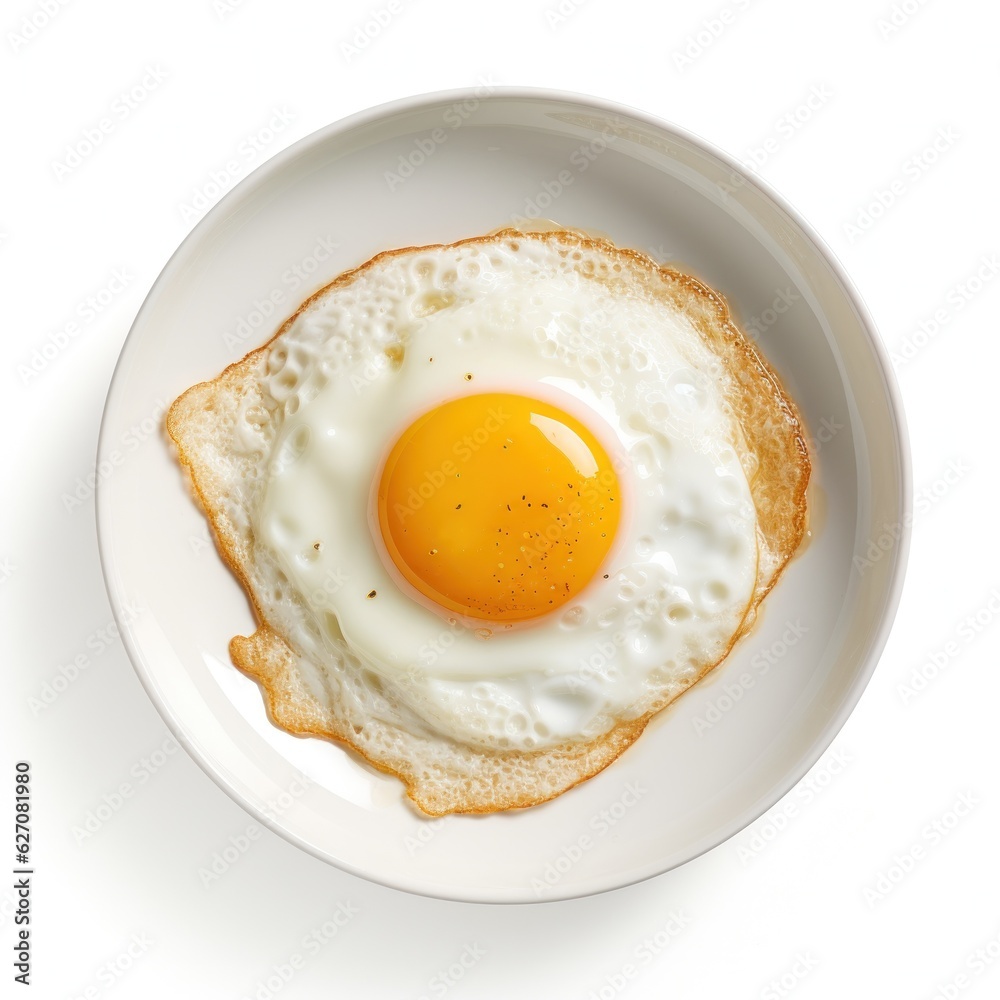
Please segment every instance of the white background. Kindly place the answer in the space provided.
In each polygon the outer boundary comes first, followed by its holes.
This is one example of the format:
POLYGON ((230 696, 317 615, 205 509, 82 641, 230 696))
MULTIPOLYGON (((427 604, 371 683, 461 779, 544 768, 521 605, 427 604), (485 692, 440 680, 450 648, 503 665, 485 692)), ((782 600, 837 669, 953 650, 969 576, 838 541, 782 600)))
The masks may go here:
MULTIPOLYGON (((0 14, 5 150, 0 167, 0 266, 3 276, 3 518, 0 540, 3 763, 30 759, 34 772, 33 994, 48 997, 493 997, 834 997, 993 997, 1000 991, 1000 817, 997 653, 1000 649, 995 402, 1000 204, 997 197, 997 7, 984 2, 740 0, 678 4, 600 0, 513 0, 489 7, 460 0, 395 0, 389 21, 362 50, 351 39, 383 1, 178 0, 174 4, 14 2, 0 14), (683 125, 753 166, 801 211, 840 257, 872 310, 897 367, 912 439, 916 512, 909 573, 894 633, 859 707, 811 776, 756 824, 699 860, 647 883, 586 900, 496 908, 423 899, 367 883, 328 867, 265 830, 224 876, 207 883, 198 875, 251 821, 184 753, 150 759, 168 734, 114 637, 97 556, 92 496, 69 509, 64 496, 92 471, 101 409, 116 356, 145 293, 194 220, 183 209, 250 136, 264 136, 242 173, 319 126, 387 99, 485 82, 576 90, 617 100, 683 125), (73 320, 77 331, 42 373, 26 379, 18 368, 73 320), (135 791, 94 834, 80 835, 88 816, 125 780, 135 791), (54 166, 105 116, 113 126, 93 152, 66 171, 54 166), (302 943, 344 904, 358 912, 312 957, 302 943), (81 653, 87 664, 50 704, 38 705, 46 686, 81 653), (111 111, 119 94, 163 78, 124 116, 111 111), (109 303, 88 319, 87 299, 105 288, 109 303), (278 109, 291 121, 275 134, 260 133, 278 109), (453 986, 446 971, 465 954, 470 966, 453 986), (279 977, 297 953, 307 959, 286 983, 279 977)), ((13 894, 0 882, 0 994, 12 996, 13 894)), ((9 792, 0 815, 3 869, 14 855, 9 792)))

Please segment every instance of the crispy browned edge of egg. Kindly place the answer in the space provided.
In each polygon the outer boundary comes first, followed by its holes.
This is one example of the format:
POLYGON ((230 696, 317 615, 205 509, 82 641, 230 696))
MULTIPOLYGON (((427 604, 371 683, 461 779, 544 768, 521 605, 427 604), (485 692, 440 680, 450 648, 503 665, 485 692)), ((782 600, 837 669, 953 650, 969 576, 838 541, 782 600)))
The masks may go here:
MULTIPOLYGON (((801 418, 770 365, 734 323, 724 297, 698 279, 666 265, 660 265, 645 253, 615 246, 611 241, 561 229, 536 233, 509 228, 451 243, 404 247, 381 252, 359 266, 346 271, 305 299, 269 340, 229 366, 214 379, 193 385, 176 399, 166 415, 166 429, 175 446, 187 480, 209 522, 219 552, 250 598, 259 627, 252 637, 236 636, 230 642, 230 653, 235 665, 258 683, 264 694, 270 719, 278 727, 297 735, 321 737, 351 748, 377 770, 401 779, 412 802, 424 813, 432 817, 453 813, 482 814, 537 805, 555 798, 592 777, 614 762, 643 732, 650 720, 719 665, 752 625, 759 604, 776 583, 800 543, 806 528, 806 494, 811 468, 801 418), (785 462, 792 462, 795 472, 785 511, 777 520, 780 562, 766 586, 757 585, 742 619, 722 655, 698 674, 682 691, 656 709, 636 719, 619 722, 611 730, 586 744, 569 743, 538 750, 492 752, 469 748, 474 753, 498 761, 538 759, 551 754, 599 758, 595 764, 570 783, 553 792, 521 795, 508 791, 487 803, 476 801, 440 806, 420 794, 420 777, 370 757, 346 735, 305 720, 291 718, 277 690, 282 679, 288 677, 294 652, 269 624, 236 557, 220 533, 205 496, 191 471, 193 463, 174 425, 182 400, 202 387, 223 384, 230 375, 249 375, 259 357, 312 303, 386 259, 423 250, 439 250, 474 244, 515 243, 523 238, 559 242, 573 247, 597 249, 608 257, 627 260, 649 274, 654 271, 669 283, 676 283, 709 308, 710 318, 692 314, 686 301, 681 306, 718 357, 711 319, 722 333, 731 353, 721 359, 736 377, 744 398, 754 399, 753 392, 765 389, 772 417, 779 414, 784 425, 781 436, 790 431, 792 454, 784 455, 785 462), (281 663, 273 664, 274 649, 281 646, 281 663), (270 653, 259 647, 272 646, 270 653)), ((752 453, 759 456, 759 443, 753 427, 743 427, 752 453)), ((761 466, 749 479, 752 493, 761 466)), ((759 533, 762 515, 755 496, 759 533)))

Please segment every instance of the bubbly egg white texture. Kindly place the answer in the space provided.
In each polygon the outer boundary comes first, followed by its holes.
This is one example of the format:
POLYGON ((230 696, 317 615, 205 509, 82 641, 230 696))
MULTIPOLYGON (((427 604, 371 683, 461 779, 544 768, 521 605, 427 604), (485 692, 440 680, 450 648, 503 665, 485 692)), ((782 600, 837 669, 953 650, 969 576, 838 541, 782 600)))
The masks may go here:
POLYGON ((757 574, 756 514, 739 456, 740 430, 724 403, 720 365, 684 316, 648 299, 640 287, 623 292, 579 273, 592 252, 595 273, 602 267, 600 251, 559 249, 558 245, 527 240, 517 244, 425 249, 381 259, 347 285, 331 288, 305 309, 271 347, 268 389, 283 410, 261 498, 249 514, 254 532, 278 578, 267 612, 309 667, 303 678, 316 698, 326 697, 325 670, 346 663, 370 676, 380 692, 420 729, 478 747, 530 749, 597 737, 618 722, 654 711, 725 655, 751 601, 757 574), (414 598, 383 558, 372 512, 373 487, 388 449, 413 420, 442 402, 465 393, 500 391, 554 401, 587 425, 614 457, 626 510, 607 563, 578 599, 540 619, 508 630, 480 621, 474 628, 414 598))

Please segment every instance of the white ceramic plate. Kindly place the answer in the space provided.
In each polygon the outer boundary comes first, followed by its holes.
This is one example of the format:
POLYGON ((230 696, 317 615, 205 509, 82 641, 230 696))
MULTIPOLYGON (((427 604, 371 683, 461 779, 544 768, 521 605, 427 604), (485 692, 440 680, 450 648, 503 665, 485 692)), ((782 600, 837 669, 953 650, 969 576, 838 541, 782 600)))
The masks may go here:
POLYGON ((388 104, 318 131, 270 160, 223 199, 180 246, 153 286, 130 332, 112 380, 99 441, 98 527, 105 577, 127 650, 145 687, 177 738, 216 781, 262 823, 323 860, 387 885, 446 898, 481 901, 529 901, 585 895, 638 881, 686 862, 741 830, 787 793, 823 753, 861 695, 886 639, 900 590, 908 533, 908 462, 899 399, 869 316, 833 257, 792 209, 733 161, 686 132, 632 110, 576 95, 507 89, 487 95, 459 91, 388 104), (515 813, 426 821, 407 805, 399 785, 333 743, 292 737, 269 724, 257 686, 229 664, 227 642, 255 628, 247 599, 208 541, 205 522, 188 495, 162 433, 143 438, 182 389, 208 378, 267 338, 308 293, 382 249, 461 239, 534 214, 609 234, 616 242, 679 263, 725 293, 737 317, 760 332, 760 343, 803 412, 815 442, 814 536, 766 601, 759 625, 714 674, 658 717, 635 746, 603 773, 548 804, 515 813))

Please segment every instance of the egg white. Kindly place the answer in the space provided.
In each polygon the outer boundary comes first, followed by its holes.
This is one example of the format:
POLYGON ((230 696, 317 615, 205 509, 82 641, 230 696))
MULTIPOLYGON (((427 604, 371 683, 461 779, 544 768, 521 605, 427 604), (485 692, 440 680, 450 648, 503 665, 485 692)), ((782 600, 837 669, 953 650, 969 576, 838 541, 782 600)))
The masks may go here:
POLYGON ((554 244, 525 241, 515 250, 508 244, 427 249, 380 260, 346 288, 333 288, 298 316, 269 357, 268 390, 284 411, 269 457, 266 485, 249 514, 255 537, 277 567, 273 606, 286 638, 313 667, 303 677, 316 698, 328 697, 323 671, 346 661, 369 675, 386 698, 405 706, 425 731, 475 746, 529 749, 596 737, 620 721, 654 710, 725 654, 751 602, 757 576, 757 521, 747 477, 739 457, 740 429, 724 401, 721 366, 683 314, 649 301, 640 288, 623 291, 582 276, 554 244), (529 625, 508 630, 483 622, 475 629, 413 598, 384 559, 371 518, 372 489, 387 449, 414 418, 455 395, 501 390, 560 402, 608 442, 629 507, 608 563, 578 599, 529 625))

